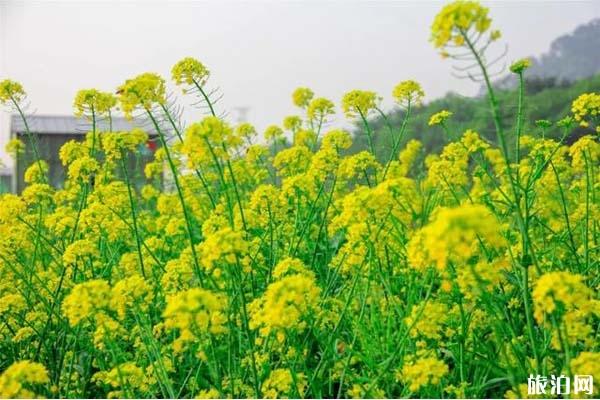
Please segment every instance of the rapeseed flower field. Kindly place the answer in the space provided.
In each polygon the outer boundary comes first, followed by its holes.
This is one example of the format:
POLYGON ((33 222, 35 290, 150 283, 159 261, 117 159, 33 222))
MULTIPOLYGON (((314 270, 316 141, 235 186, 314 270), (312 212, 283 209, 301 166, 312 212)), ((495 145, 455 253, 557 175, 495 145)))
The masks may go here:
MULTIPOLYGON (((393 145, 384 161, 374 155, 370 117, 382 114, 378 93, 352 89, 337 104, 302 86, 291 95, 299 113, 258 135, 251 123, 233 125, 222 117, 207 88, 211 73, 200 61, 187 57, 174 65, 171 80, 204 107, 208 115, 185 127, 178 123, 163 77, 147 72, 124 82, 114 94, 91 89, 76 93, 73 111, 91 124, 85 140, 65 143, 59 155, 68 177, 61 188, 48 185, 48 164, 38 156, 36 136, 29 131, 27 144, 12 139, 6 150, 17 157, 28 145, 37 157, 24 174, 27 185, 21 194, 0 195, 0 398, 34 397, 73 398, 237 398, 406 397, 451 398, 527 397, 530 375, 594 376, 596 385, 574 397, 600 396, 600 142, 600 93, 583 93, 572 102, 572 113, 537 121, 537 131, 523 132, 524 81, 530 61, 521 59, 509 67, 521 82, 512 126, 504 126, 488 69, 487 47, 501 38, 485 8, 473 1, 457 1, 444 7, 434 19, 430 40, 444 58, 463 64, 488 87, 489 117, 495 121, 495 140, 488 140, 473 130, 453 131, 452 109, 431 116, 430 125, 440 125, 450 141, 439 154, 425 154, 419 140, 404 141, 412 111, 426 96, 418 83, 407 79, 391 89, 391 97, 406 114, 401 126, 387 126, 393 145), (159 146, 153 161, 145 166, 146 185, 137 187, 126 164, 148 140, 147 124, 158 133, 159 146), (337 109, 364 129, 369 149, 349 155, 353 135, 328 123, 337 109), (127 133, 97 130, 97 121, 108 120, 119 110, 141 127, 127 133), (560 138, 546 137, 546 129, 555 124, 564 132, 560 138), (586 133, 572 138, 575 125, 586 133)), ((5 79, 0 82, 0 103, 22 115, 26 92, 19 83, 5 79)))

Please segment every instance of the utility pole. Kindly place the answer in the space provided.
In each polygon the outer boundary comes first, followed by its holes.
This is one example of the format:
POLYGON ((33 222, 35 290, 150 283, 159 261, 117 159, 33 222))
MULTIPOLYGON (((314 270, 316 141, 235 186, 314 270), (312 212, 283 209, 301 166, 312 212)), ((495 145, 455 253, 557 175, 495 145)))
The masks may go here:
POLYGON ((236 113, 236 115, 235 122, 239 124, 245 122, 247 122, 248 118, 247 118, 250 107, 244 106, 239 106, 233 108, 236 113))

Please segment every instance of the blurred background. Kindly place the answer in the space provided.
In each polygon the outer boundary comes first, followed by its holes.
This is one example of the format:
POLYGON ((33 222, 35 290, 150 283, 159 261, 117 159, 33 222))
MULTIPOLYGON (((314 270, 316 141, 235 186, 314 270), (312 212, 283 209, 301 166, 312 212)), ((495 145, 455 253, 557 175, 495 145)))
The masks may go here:
MULTIPOLYGON (((209 88, 217 88, 223 96, 217 107, 233 122, 249 121, 261 132, 268 124, 280 124, 284 116, 300 113, 291 103, 290 94, 297 86, 308 86, 319 96, 327 97, 338 105, 343 94, 352 89, 374 90, 384 98, 383 105, 398 120, 403 111, 394 111, 390 96, 393 86, 402 80, 413 79, 421 83, 426 93, 426 106, 417 112, 411 135, 423 139, 430 150, 442 144, 437 131, 421 132, 429 115, 442 108, 461 107, 456 124, 477 128, 485 135, 487 116, 478 114, 481 83, 452 77, 452 61, 442 60, 428 41, 431 22, 443 3, 430 1, 207 1, 168 2, 148 1, 30 1, 0 0, 0 79, 9 78, 21 82, 28 94, 28 113, 37 118, 35 125, 41 135, 76 135, 77 121, 72 120, 72 101, 77 90, 88 87, 111 92, 126 79, 143 72, 156 72, 169 79, 172 65, 185 56, 196 57, 212 71, 209 88)), ((529 55, 535 64, 528 73, 528 92, 536 98, 530 104, 531 117, 563 112, 570 103, 570 94, 600 87, 600 1, 483 1, 489 7, 494 27, 502 31, 498 54, 508 45, 504 60, 507 66, 515 60, 529 55)), ((16 169, 4 150, 4 143, 22 129, 4 109, 0 115, 0 175, 14 186, 16 169)), ((497 85, 510 92, 515 82, 501 72, 495 78, 497 85)), ((202 117, 200 110, 187 106, 182 118, 191 122, 202 117)), ((339 114, 331 123, 353 127, 339 114)), ((191 101, 171 86, 184 105, 191 101)), ((377 147, 386 148, 385 138, 380 138, 377 147)), ((48 143, 48 155, 57 150, 48 143)), ((362 146, 361 138, 357 137, 355 148, 362 146)))

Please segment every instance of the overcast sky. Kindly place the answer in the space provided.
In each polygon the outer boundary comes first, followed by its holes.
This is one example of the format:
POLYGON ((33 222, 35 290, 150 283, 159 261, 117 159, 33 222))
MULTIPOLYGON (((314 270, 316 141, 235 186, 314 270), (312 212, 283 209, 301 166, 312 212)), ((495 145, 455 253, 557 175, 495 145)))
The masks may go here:
MULTIPOLYGON (((233 118, 237 107, 249 107, 247 119, 261 129, 296 111, 291 103, 290 94, 297 86, 310 86, 317 95, 328 97, 338 104, 344 92, 356 88, 374 90, 388 100, 394 84, 406 79, 415 79, 422 83, 428 100, 440 97, 450 90, 472 96, 478 89, 478 85, 451 77, 451 62, 441 59, 428 41, 430 23, 443 3, 422 1, 328 1, 170 2, 30 1, 0 0, 0 79, 7 77, 20 81, 28 92, 32 110, 39 114, 71 114, 73 94, 80 88, 95 88, 112 91, 126 79, 149 70, 169 78, 171 66, 182 57, 193 56, 202 61, 212 72, 208 86, 219 86, 224 95, 220 108, 229 110, 233 118)), ((507 61, 542 53, 557 36, 573 31, 576 26, 600 16, 600 1, 486 1, 495 25, 503 32, 502 40, 510 45, 507 61)), ((186 114, 187 120, 200 116, 190 111, 186 114)))

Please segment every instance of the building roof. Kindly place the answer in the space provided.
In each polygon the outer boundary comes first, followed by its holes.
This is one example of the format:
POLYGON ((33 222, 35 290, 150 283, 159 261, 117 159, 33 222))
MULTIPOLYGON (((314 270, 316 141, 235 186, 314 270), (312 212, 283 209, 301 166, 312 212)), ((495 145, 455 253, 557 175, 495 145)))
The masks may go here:
MULTIPOLYGON (((91 122, 82 117, 51 115, 28 115, 26 117, 29 128, 32 133, 43 134, 84 134, 91 130, 91 122)), ((133 123, 122 117, 112 117, 112 131, 129 131, 136 127, 140 127, 146 131, 149 135, 156 135, 155 129, 147 129, 133 123)), ((22 134, 26 132, 24 123, 19 115, 11 115, 11 121, 10 130, 12 134, 22 134)), ((100 130, 109 130, 109 124, 107 119, 97 121, 97 128, 100 130)))

